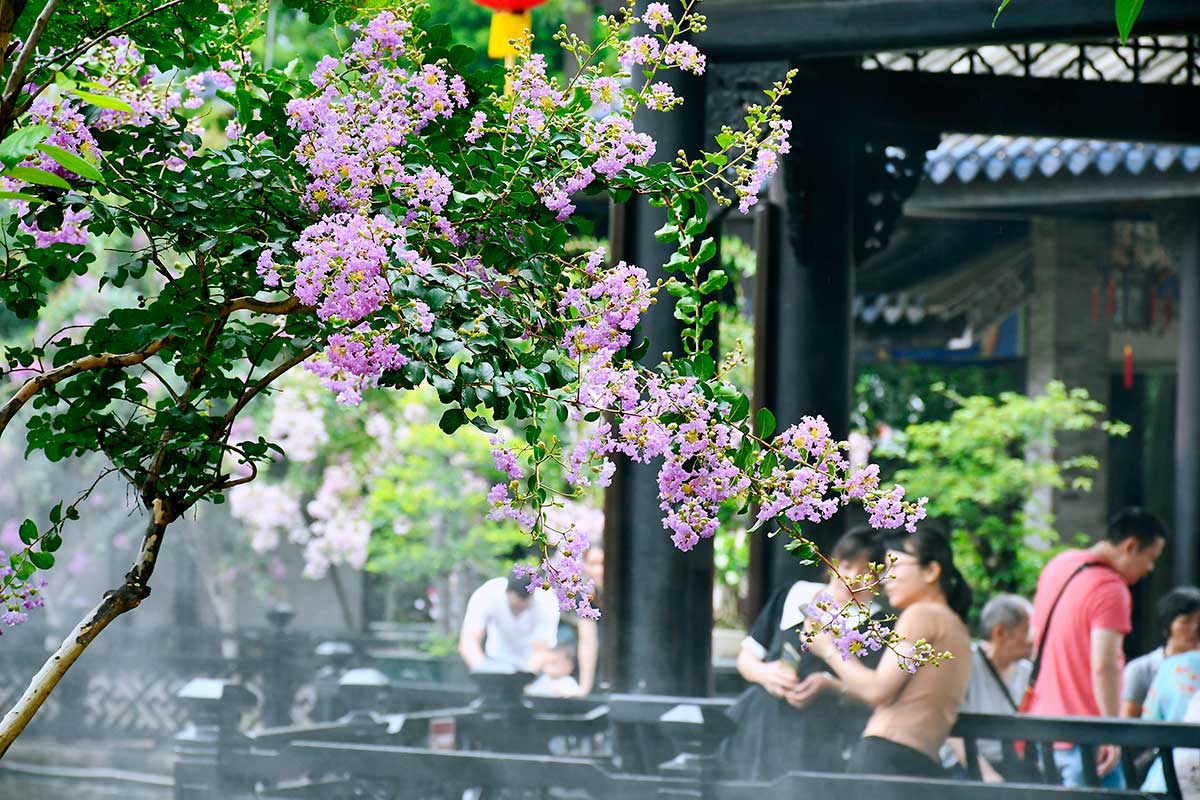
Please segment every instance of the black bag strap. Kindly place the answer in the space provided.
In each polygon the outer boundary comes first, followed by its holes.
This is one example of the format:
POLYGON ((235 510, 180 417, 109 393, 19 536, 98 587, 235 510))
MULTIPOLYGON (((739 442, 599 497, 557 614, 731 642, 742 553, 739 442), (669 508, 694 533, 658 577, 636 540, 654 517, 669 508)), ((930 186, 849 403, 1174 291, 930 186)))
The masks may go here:
POLYGON ((1048 613, 1039 638, 1037 650, 1032 663, 1032 667, 1028 684, 1027 693, 1034 687, 1039 674, 1044 652, 1044 648, 1054 614, 1066 590, 1073 579, 1085 570, 1092 567, 1101 567, 1112 569, 1111 565, 1101 561, 1089 561, 1078 566, 1064 582, 1057 595, 1048 613))
POLYGON ((983 661, 986 667, 1005 697, 1014 712, 1019 711, 1019 705, 1010 692, 1008 687, 989 658, 981 645, 977 649, 978 654, 983 661))

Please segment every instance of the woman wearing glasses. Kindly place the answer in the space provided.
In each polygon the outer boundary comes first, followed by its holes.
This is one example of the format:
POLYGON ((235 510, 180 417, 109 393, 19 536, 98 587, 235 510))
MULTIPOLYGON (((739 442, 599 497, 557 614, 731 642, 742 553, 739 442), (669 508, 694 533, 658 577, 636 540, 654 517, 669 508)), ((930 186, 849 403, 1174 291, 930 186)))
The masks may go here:
POLYGON ((930 644, 934 652, 951 652, 954 657, 937 667, 918 667, 913 673, 905 669, 898 654, 888 649, 876 668, 868 667, 855 658, 844 661, 828 633, 815 637, 810 649, 836 673, 846 694, 874 708, 861 739, 850 756, 849 773, 944 777, 938 758, 939 750, 954 723, 967 686, 971 660, 970 637, 966 621, 971 603, 971 591, 953 562, 951 547, 943 534, 927 526, 914 534, 897 533, 886 540, 887 555, 892 567, 884 586, 891 605, 900 612, 895 628, 904 648, 922 640, 930 644))

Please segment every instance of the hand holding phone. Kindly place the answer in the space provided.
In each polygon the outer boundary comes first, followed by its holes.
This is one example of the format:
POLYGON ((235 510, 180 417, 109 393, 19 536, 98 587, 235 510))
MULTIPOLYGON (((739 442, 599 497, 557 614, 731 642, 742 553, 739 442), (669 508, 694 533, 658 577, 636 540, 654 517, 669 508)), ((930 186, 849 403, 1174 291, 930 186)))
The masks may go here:
POLYGON ((790 669, 794 674, 798 675, 800 666, 801 654, 790 642, 784 642, 781 658, 782 663, 790 669))

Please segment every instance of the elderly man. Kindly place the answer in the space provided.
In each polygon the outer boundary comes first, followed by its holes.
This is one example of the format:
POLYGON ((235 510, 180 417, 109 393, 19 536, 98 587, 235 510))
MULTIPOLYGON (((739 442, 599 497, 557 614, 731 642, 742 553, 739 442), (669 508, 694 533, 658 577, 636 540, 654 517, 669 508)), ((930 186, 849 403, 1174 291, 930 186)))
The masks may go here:
MULTIPOLYGON (((1032 665, 1028 659, 1034 648, 1029 624, 1033 605, 1023 597, 1006 594, 994 597, 983 607, 980 617, 981 631, 987 638, 972 645, 972 664, 966 696, 960 708, 961 713, 1015 714, 1029 680, 1032 665)), ((985 781, 998 782, 1014 777, 1008 773, 1016 767, 1004 763, 1001 743, 995 740, 979 740, 978 747, 980 772, 985 781)), ((943 764, 950 769, 957 765, 965 769, 965 748, 961 739, 951 738, 943 750, 943 764)))

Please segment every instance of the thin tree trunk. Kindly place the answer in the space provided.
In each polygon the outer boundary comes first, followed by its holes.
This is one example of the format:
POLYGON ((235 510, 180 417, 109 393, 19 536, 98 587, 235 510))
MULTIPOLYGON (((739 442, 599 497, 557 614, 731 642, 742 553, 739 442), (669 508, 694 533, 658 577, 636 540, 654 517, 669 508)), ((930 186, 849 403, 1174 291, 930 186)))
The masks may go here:
POLYGON ((139 605, 150 593, 148 582, 153 573, 166 527, 173 519, 163 500, 154 500, 152 512, 138 557, 122 585, 107 593, 102 601, 87 614, 43 665, 21 697, 0 722, 0 759, 24 730, 66 673, 95 638, 116 618, 139 605))
POLYGON ((339 572, 336 566, 330 566, 328 572, 345 624, 349 630, 358 630, 356 615, 350 605, 349 597, 339 572))

